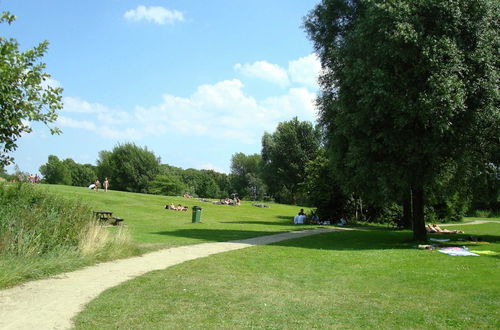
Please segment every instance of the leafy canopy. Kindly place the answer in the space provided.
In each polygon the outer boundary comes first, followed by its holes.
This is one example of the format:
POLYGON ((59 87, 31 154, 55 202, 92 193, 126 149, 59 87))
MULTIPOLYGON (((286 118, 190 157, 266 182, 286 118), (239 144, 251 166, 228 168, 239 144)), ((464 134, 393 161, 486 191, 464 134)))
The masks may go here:
MULTIPOLYGON (((49 86, 47 82, 51 75, 44 72, 46 65, 40 61, 48 47, 48 42, 44 41, 34 47, 23 52, 19 50, 19 43, 13 38, 6 39, 0 35, 0 166, 7 165, 14 160, 9 154, 17 148, 17 140, 22 134, 31 132, 30 122, 38 121, 47 124, 54 122, 57 118, 56 111, 62 108, 61 96, 62 88, 49 86)), ((0 17, 0 23, 6 23, 11 24, 16 18, 8 12, 3 12, 0 17)), ((53 135, 62 132, 57 128, 53 127, 49 129, 53 135)))
POLYGON ((346 190, 356 192, 369 199, 383 201, 387 199, 399 201, 408 190, 412 192, 415 237, 425 238, 423 215, 424 192, 428 191, 453 168, 456 174, 467 172, 477 160, 484 163, 493 150, 491 146, 499 143, 498 75, 499 39, 497 20, 500 14, 498 0, 424 0, 418 1, 406 0, 384 1, 362 0, 323 0, 306 18, 305 27, 321 60, 324 72, 320 79, 321 93, 318 100, 322 124, 328 136, 329 153, 335 165, 335 172, 346 190))

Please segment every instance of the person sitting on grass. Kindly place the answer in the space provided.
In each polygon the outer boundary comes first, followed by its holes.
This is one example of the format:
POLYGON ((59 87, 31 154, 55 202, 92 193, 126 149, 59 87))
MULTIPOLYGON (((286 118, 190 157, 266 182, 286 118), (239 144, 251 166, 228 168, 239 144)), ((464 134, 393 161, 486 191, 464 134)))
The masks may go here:
POLYGON ((301 208, 299 212, 294 218, 294 224, 304 224, 305 219, 306 221, 306 216, 304 210, 302 209, 301 208))

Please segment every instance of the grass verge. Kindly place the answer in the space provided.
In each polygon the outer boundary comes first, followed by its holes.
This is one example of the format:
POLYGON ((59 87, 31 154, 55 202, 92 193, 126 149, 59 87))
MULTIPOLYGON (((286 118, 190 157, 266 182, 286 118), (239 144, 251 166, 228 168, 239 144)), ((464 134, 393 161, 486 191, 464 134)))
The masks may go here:
POLYGON ((452 236, 449 245, 467 245, 471 250, 490 251, 494 253, 475 257, 453 257, 433 251, 415 249, 408 231, 392 231, 377 229, 330 233, 220 254, 184 263, 162 271, 153 272, 106 291, 89 305, 75 320, 77 329, 141 328, 145 329, 192 328, 200 329, 239 328, 298 328, 428 328, 499 329, 500 287, 498 277, 500 246, 500 228, 497 223, 456 227, 466 230, 466 234, 452 236), (483 242, 463 241, 468 235, 481 235, 483 242))
POLYGON ((78 201, 65 198, 59 194, 53 194, 28 184, 2 184, 0 186, 0 288, 10 286, 25 281, 42 278, 52 275, 72 270, 101 261, 140 254, 139 250, 132 242, 126 229, 111 231, 96 223, 92 218, 91 208, 78 201))

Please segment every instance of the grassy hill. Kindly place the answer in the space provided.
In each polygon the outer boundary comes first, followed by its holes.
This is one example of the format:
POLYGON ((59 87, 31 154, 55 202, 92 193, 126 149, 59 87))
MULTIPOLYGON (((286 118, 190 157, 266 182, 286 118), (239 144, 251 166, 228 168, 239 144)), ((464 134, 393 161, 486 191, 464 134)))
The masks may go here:
MULTIPOLYGON (((106 192, 102 191, 96 192, 87 188, 56 185, 36 185, 34 195, 38 190, 54 195, 56 205, 35 205, 44 210, 43 214, 30 213, 29 196, 24 205, 17 206, 19 218, 9 220, 17 223, 29 221, 33 225, 50 231, 51 223, 48 219, 44 220, 44 214, 50 215, 53 209, 64 209, 64 200, 80 202, 67 204, 85 206, 85 214, 92 215, 92 210, 106 210, 124 219, 123 225, 115 227, 97 227, 87 235, 91 239, 90 250, 99 240, 109 236, 108 231, 117 238, 111 245, 104 242, 97 253, 84 254, 75 246, 62 246, 48 253, 16 254, 0 254, 0 288, 76 269, 99 262, 141 254, 156 249, 207 242, 223 241, 253 237, 304 228, 290 223, 293 217, 300 208, 286 205, 270 204, 269 208, 253 207, 251 202, 242 202, 241 206, 218 205, 193 199, 111 191, 106 192), (192 213, 191 208, 194 204, 202 207, 201 223, 192 223, 192 213), (166 210, 165 205, 170 203, 186 205, 190 208, 188 212, 166 210), (62 197, 61 202, 56 202, 62 197)), ((37 228, 30 235, 37 238, 37 228)), ((67 210, 67 215, 72 214, 72 210, 67 210)), ((64 215, 58 219, 64 222, 64 215)))
POLYGON ((291 224, 293 217, 301 207, 271 203, 269 208, 254 207, 251 202, 243 201, 240 206, 222 205, 215 205, 209 202, 202 202, 195 198, 171 197, 115 191, 101 191, 97 192, 86 188, 55 185, 42 185, 41 188, 71 198, 78 199, 90 205, 93 210, 110 210, 114 215, 125 219, 124 223, 128 228, 134 241, 143 244, 155 243, 164 246, 175 246, 212 241, 223 241, 253 237, 280 232, 300 229, 304 227, 291 224), (201 223, 192 223, 192 215, 191 206, 202 206, 201 223), (190 207, 187 212, 180 211, 166 210, 165 205, 171 203, 175 205, 179 204, 190 207))

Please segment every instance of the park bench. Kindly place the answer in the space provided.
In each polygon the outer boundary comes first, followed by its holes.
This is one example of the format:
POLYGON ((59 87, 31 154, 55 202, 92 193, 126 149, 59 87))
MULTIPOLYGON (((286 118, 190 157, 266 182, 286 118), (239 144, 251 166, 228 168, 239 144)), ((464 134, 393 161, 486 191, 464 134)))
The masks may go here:
POLYGON ((99 222, 101 223, 105 223, 113 225, 118 225, 125 219, 118 217, 114 217, 112 216, 112 212, 108 211, 98 210, 100 211, 93 211, 95 219, 99 222))
POLYGON ((115 226, 120 224, 124 219, 119 217, 112 217, 112 219, 111 217, 109 221, 108 219, 108 223, 109 223, 115 226))

